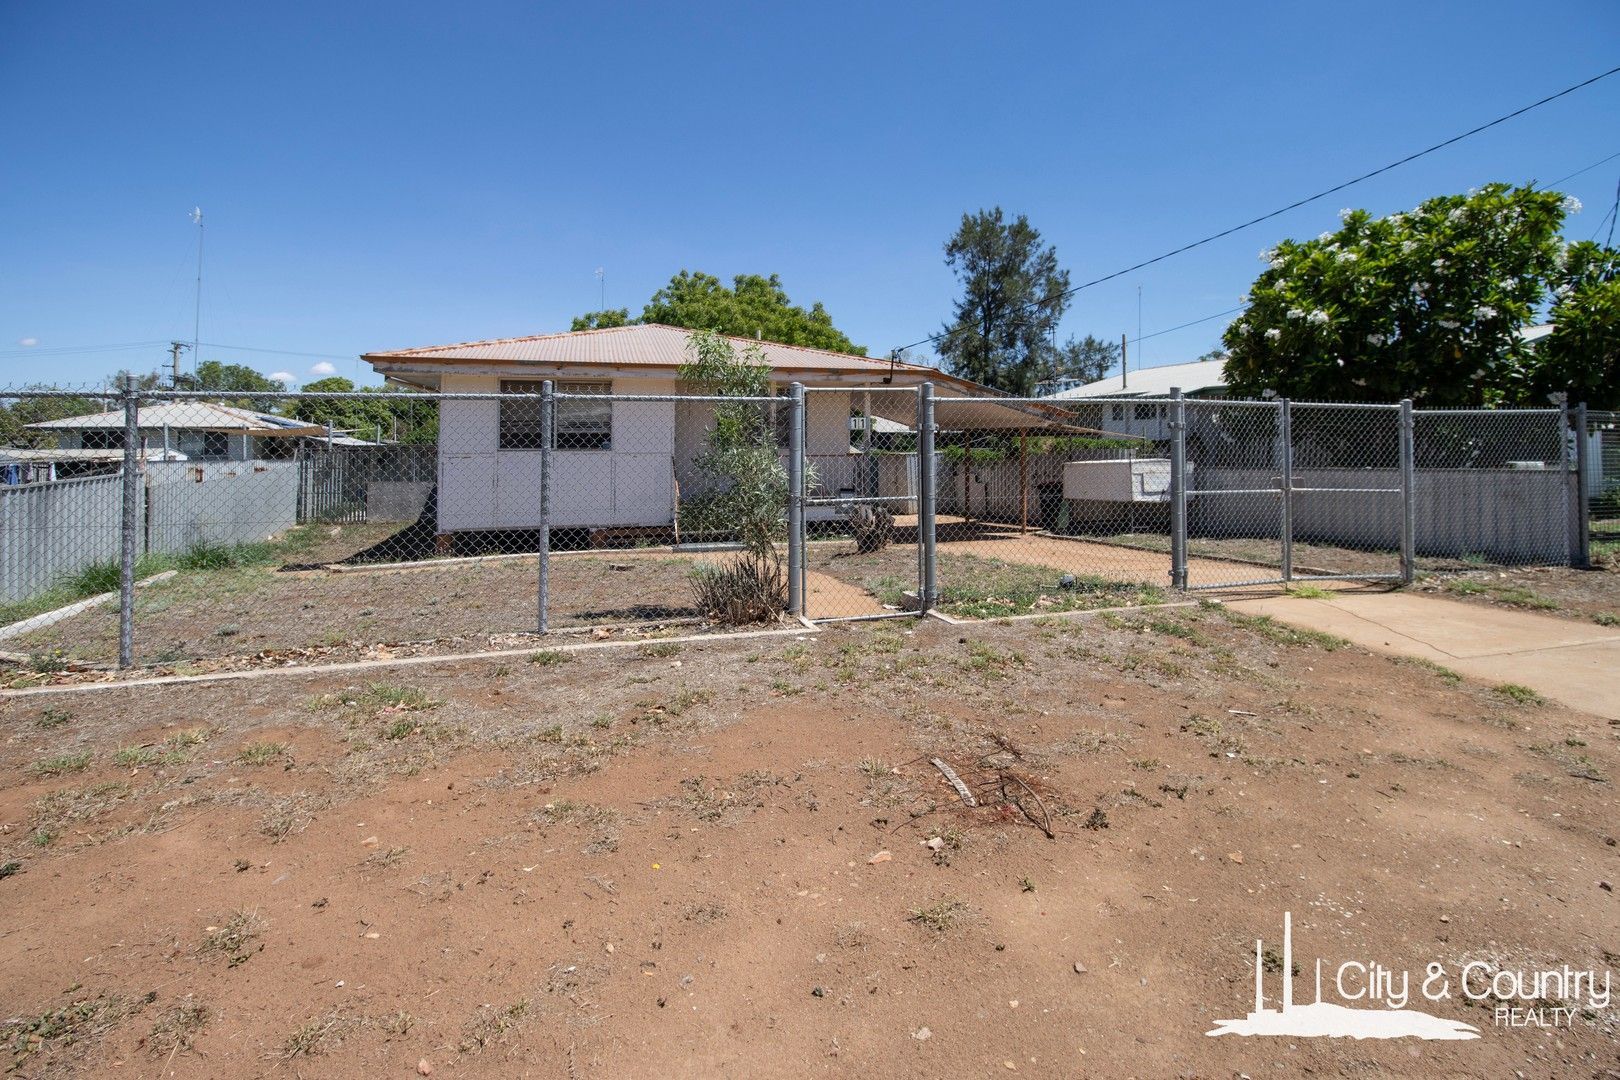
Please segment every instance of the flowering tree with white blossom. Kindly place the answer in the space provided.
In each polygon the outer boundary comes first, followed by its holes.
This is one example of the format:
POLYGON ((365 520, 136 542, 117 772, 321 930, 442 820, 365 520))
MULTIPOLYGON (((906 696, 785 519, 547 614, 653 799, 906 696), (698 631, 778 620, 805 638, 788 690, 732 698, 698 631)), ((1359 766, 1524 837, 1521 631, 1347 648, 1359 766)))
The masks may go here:
POLYGON ((1230 354, 1225 370, 1233 396, 1258 396, 1268 389, 1282 396, 1314 400, 1391 401, 1406 397, 1429 406, 1493 404, 1524 399, 1537 384, 1537 356, 1518 334, 1542 310, 1567 258, 1559 230, 1566 214, 1579 209, 1579 203, 1558 193, 1493 184, 1466 194, 1431 198, 1413 211, 1376 219, 1362 210, 1341 210, 1342 227, 1305 242, 1287 240, 1260 255, 1267 267, 1252 286, 1245 312, 1227 328, 1223 340, 1230 354))

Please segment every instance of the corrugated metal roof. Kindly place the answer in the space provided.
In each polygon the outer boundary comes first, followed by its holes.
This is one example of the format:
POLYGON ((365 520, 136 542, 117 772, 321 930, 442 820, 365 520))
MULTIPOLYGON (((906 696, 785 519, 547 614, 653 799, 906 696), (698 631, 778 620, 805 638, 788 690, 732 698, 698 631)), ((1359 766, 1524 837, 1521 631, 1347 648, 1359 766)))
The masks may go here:
MULTIPOLYGON (((425 361, 511 363, 568 366, 593 364, 620 367, 638 366, 675 368, 688 360, 687 344, 691 330, 659 324, 637 325, 368 353, 361 358, 378 366, 393 361, 425 361)), ((726 338, 738 347, 758 345, 770 367, 781 370, 864 372, 886 375, 891 367, 890 360, 739 337, 726 338)), ((935 378, 948 378, 929 366, 898 363, 894 370, 935 378)))
MULTIPOLYGON (((170 428, 176 430, 201 430, 265 436, 325 436, 325 428, 296 419, 257 412, 205 401, 187 400, 140 406, 138 421, 142 429, 170 428)), ((125 422, 123 410, 110 411, 30 424, 28 428, 51 430, 122 430, 125 422)))
POLYGON ((1046 399, 1055 403, 1065 400, 1118 397, 1167 397, 1172 388, 1178 387, 1186 394, 1225 388, 1224 359, 1161 366, 1129 371, 1125 379, 1118 375, 1050 395, 1046 399))

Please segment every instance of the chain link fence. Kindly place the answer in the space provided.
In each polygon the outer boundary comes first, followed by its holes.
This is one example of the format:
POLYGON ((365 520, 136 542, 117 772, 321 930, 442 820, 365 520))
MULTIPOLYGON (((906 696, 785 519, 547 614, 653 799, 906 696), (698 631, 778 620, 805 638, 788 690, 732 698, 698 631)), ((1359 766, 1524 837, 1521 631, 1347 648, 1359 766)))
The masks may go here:
POLYGON ((958 619, 1028 615, 1159 602, 1177 588, 1241 590, 1319 580, 1402 581, 1422 569, 1612 559, 1620 539, 1620 440, 1614 414, 1571 409, 1489 411, 1191 399, 1032 399, 935 395, 932 387, 780 387, 772 396, 614 395, 606 382, 505 380, 497 393, 366 392, 322 394, 40 389, 0 391, 0 662, 34 668, 138 666, 201 672, 241 666, 538 647, 552 634, 651 635, 790 615, 816 620, 914 616, 930 609, 958 619))

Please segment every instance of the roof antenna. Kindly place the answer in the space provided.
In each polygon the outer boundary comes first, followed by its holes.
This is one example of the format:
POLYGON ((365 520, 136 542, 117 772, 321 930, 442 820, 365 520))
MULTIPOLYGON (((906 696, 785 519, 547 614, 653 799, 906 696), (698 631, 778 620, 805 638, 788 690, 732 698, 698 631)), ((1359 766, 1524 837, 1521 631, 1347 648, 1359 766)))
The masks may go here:
POLYGON ((198 362, 198 350, 200 334, 200 303, 202 284, 203 258, 203 213, 199 207, 194 207, 189 216, 198 227, 198 252, 194 317, 194 332, 192 346, 193 365, 198 362))
POLYGON ((883 380, 884 384, 892 384, 899 353, 900 349, 891 349, 889 356, 889 371, 883 380))
POLYGON ((600 310, 605 312, 606 308, 605 295, 605 268, 600 266, 595 269, 594 274, 599 279, 600 295, 600 310))

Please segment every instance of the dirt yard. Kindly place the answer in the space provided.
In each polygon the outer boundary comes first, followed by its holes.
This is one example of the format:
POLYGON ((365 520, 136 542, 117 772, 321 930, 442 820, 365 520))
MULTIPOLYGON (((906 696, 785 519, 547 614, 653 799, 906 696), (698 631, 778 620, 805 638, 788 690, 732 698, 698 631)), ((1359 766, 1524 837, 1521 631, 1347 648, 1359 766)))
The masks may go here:
POLYGON ((378 669, 373 677, 281 673, 248 681, 0 697, 0 1045, 15 1076, 321 1077, 1172 1076, 1302 1075, 1607 1076, 1620 1066, 1616 1012, 1577 1012, 1569 1029, 1497 1028, 1489 1005, 1449 1000, 1424 1008, 1482 1029, 1473 1042, 1205 1038, 1205 1031, 1252 1008, 1254 941, 1264 937, 1271 1005, 1279 992, 1282 913, 1293 912, 1297 995, 1308 1000, 1315 957, 1409 970, 1481 960, 1500 968, 1620 968, 1615 795, 1620 729, 1580 714, 1212 606, 1005 624, 859 624, 806 634, 378 669), (980 805, 967 808, 929 758, 953 765, 980 805))
POLYGON ((1424 577, 1416 586, 1422 591, 1436 593, 1452 599, 1536 612, 1609 626, 1620 625, 1620 564, 1610 563, 1590 570, 1580 570, 1563 567, 1472 568, 1459 573, 1424 577))

